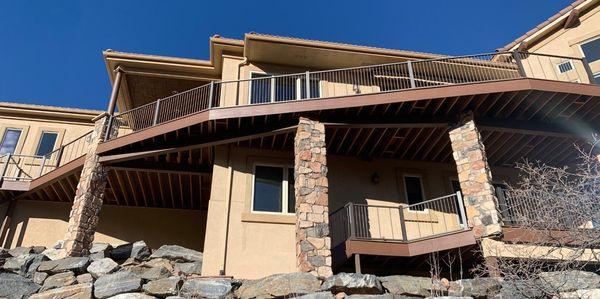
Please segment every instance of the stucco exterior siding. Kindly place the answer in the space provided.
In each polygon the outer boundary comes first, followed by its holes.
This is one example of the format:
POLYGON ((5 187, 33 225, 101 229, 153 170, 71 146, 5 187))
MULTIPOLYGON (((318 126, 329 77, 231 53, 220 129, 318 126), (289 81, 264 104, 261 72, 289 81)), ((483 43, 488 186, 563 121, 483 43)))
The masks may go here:
MULTIPOLYGON (((155 248, 165 244, 175 244, 203 251, 206 215, 206 211, 183 210, 114 206, 105 205, 102 209, 98 229, 94 237, 94 241, 118 245, 143 239, 150 247, 155 248)), ((62 240, 67 229, 68 219, 71 203, 46 202, 23 200, 17 202, 13 215, 11 225, 6 236, 1 240, 3 247, 8 248, 39 245, 49 247, 53 246, 58 240, 62 240)), ((7 204, 3 204, 0 209, 3 213, 6 208, 7 204)))

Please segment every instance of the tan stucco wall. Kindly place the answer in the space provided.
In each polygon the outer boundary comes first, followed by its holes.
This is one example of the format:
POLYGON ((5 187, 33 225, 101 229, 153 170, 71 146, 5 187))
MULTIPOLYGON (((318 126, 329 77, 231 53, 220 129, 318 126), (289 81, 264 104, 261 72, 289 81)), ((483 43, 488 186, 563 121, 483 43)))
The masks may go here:
MULTIPOLYGON (((565 29, 560 29, 532 45, 529 52, 569 56, 574 57, 582 57, 583 53, 580 48, 580 44, 592 39, 600 37, 600 5, 596 7, 584 15, 580 17, 580 24, 576 27, 565 29)), ((594 73, 600 72, 600 60, 589 65, 594 73)), ((579 68, 578 62, 574 67, 579 68)))
MULTIPOLYGON (((176 244, 198 250, 203 250, 206 212, 189 210, 178 210, 151 208, 127 207, 104 205, 101 210, 99 227, 95 235, 95 242, 104 242, 116 245, 139 240, 143 240, 154 249, 165 244, 176 244)), ((1 240, 3 247, 10 248, 18 246, 26 246, 39 245, 51 247, 59 240, 63 239, 67 230, 68 218, 71 204, 66 203, 31 201, 24 200, 18 201, 13 214, 12 223, 6 236, 1 240)))
POLYGON ((22 131, 15 154, 34 155, 39 143, 42 132, 55 132, 59 133, 54 149, 56 149, 61 145, 69 142, 79 137, 93 129, 93 123, 90 121, 89 123, 65 121, 65 120, 22 117, 17 117, 0 115, 0 140, 4 135, 6 128, 12 128, 21 129, 22 131))
MULTIPOLYGON (((203 270, 204 275, 218 275, 225 267, 225 274, 240 278, 256 278, 275 273, 295 272, 295 215, 252 213, 251 208, 253 178, 252 174, 254 163, 294 166, 292 152, 257 150, 233 147, 229 156, 228 147, 222 146, 216 149, 210 202, 208 211, 203 270), (227 247, 225 240, 227 234, 227 247)), ((373 161, 363 161, 352 157, 328 156, 328 167, 330 212, 350 202, 394 206, 406 202, 401 181, 402 174, 421 175, 425 191, 425 197, 429 199, 452 193, 450 180, 456 178, 456 170, 453 164, 432 163, 386 159, 377 159, 373 161), (374 173, 379 174, 379 184, 372 184, 371 177, 374 173)), ((447 217, 446 225, 457 225, 454 216, 435 214, 433 218, 447 217)), ((407 229, 410 236, 414 236, 411 231, 420 229, 423 233, 423 227, 409 225, 407 229)), ((372 232, 388 236, 393 231, 373 230, 372 232)), ((499 171, 499 181, 508 176, 508 171, 499 171)), ((437 230, 437 228, 427 224, 429 229, 437 230)), ((382 221, 394 221, 398 219, 382 219, 382 221)))

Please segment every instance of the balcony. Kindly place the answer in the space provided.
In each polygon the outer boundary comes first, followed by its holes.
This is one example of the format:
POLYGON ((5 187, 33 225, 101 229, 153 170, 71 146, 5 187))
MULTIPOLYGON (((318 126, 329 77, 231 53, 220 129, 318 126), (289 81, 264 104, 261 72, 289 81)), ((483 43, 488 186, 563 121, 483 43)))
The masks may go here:
POLYGON ((92 131, 91 131, 61 146, 55 150, 43 156, 18 154, 6 154, 0 155, 0 181, 2 184, 2 188, 21 190, 31 181, 51 172, 56 169, 65 165, 84 156, 90 143, 90 138, 92 131), (12 189, 7 187, 12 185, 12 189))
POLYGON ((359 254, 384 256, 405 257, 417 256, 431 252, 446 250, 474 244, 475 240, 467 225, 466 214, 460 192, 410 205, 401 204, 385 206, 350 203, 330 214, 330 231, 332 246, 336 263, 340 264, 353 255, 359 254))
POLYGON ((495 53, 412 61, 370 66, 272 76, 260 75, 256 78, 231 81, 214 82, 120 113, 112 118, 110 129, 118 131, 110 138, 119 137, 200 112, 219 107, 248 106, 282 102, 334 98, 445 86, 526 78, 530 78, 590 84, 594 82, 593 75, 586 61, 580 58, 552 55, 517 52, 500 52, 495 53))

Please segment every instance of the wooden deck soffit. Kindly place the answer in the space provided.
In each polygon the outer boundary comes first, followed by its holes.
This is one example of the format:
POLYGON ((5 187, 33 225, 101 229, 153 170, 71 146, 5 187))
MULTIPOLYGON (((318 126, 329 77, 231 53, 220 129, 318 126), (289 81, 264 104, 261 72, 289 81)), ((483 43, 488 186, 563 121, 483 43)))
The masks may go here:
MULTIPOLYGON (((478 83, 432 87, 407 90, 355 95, 350 96, 268 103, 242 106, 214 108, 186 116, 123 136, 101 144, 98 149, 100 154, 119 149, 146 140, 199 124, 238 119, 260 117, 276 117, 283 115, 296 115, 304 113, 319 113, 323 111, 331 111, 343 109, 360 109, 367 107, 388 106, 406 102, 410 102, 465 98, 468 102, 490 100, 486 95, 497 93, 506 95, 508 101, 518 93, 520 97, 518 102, 509 104, 519 105, 522 98, 528 98, 534 90, 538 97, 531 96, 531 101, 538 100, 540 92, 545 93, 551 93, 570 94, 597 99, 600 95, 600 86, 594 85, 523 78, 478 83)), ((442 123, 450 121, 447 117, 434 115, 431 119, 414 116, 413 124, 430 122, 436 120, 442 123)), ((500 108, 503 112, 500 118, 509 120, 512 114, 521 112, 509 107, 507 107, 508 103, 500 108)), ((469 107, 460 105, 446 116, 451 116, 469 107)), ((497 115, 490 105, 489 109, 484 109, 486 114, 497 115)), ((394 118, 400 122, 406 121, 407 117, 403 116, 394 118)), ((234 141, 243 136, 236 136, 228 139, 234 141)), ((166 150, 167 152, 174 149, 161 149, 161 153, 166 150)), ((214 141, 216 145, 226 141, 214 141)), ((158 153, 151 152, 147 155, 155 155, 158 153)))

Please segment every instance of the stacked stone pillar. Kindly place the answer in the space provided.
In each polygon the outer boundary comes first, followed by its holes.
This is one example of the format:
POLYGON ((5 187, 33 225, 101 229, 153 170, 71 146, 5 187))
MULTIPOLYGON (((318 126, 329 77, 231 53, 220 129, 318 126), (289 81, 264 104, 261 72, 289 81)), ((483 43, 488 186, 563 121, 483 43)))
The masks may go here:
POLYGON ((297 263, 298 271, 307 272, 317 276, 326 277, 332 275, 331 243, 329 233, 328 184, 325 139, 325 128, 323 124, 307 118, 300 118, 294 142, 295 166, 296 226, 296 243, 297 263))
POLYGON ((501 231, 498 214, 496 207, 496 198, 494 188, 492 184, 492 175, 488 164, 484 147, 481 136, 474 122, 473 115, 470 113, 462 116, 460 121, 454 127, 450 128, 449 135, 452 146, 453 156, 456 162, 458 175, 466 210, 466 214, 469 227, 471 227, 475 236, 479 238, 499 234, 501 231))
POLYGON ((89 253, 99 219, 100 210, 102 206, 105 189, 107 182, 107 168, 98 162, 99 158, 97 151, 97 147, 104 138, 107 130, 109 117, 106 115, 101 115, 95 119, 95 127, 90 137, 90 143, 87 149, 86 156, 69 217, 69 223, 63 246, 67 256, 80 256, 89 253))

